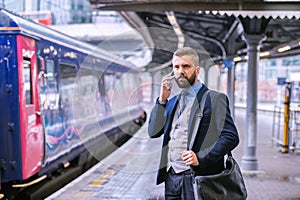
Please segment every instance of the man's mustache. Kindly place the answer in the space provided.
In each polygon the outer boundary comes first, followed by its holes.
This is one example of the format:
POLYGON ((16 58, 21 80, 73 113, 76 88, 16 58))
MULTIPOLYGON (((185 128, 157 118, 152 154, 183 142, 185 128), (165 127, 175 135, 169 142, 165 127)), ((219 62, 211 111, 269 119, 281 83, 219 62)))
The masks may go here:
POLYGON ((188 78, 183 75, 181 73, 180 75, 175 77, 176 79, 183 78, 187 79, 188 78))

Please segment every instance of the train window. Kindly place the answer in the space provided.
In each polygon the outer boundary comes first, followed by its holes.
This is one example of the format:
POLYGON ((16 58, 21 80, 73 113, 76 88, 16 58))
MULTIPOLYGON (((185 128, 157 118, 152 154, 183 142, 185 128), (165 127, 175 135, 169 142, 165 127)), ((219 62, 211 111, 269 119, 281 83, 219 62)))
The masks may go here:
POLYGON ((49 80, 53 80, 54 78, 55 73, 54 72, 54 62, 51 60, 46 60, 46 64, 47 78, 49 80))
POLYGON ((60 72, 60 84, 61 98, 62 104, 64 101, 68 101, 74 98, 75 93, 75 81, 77 73, 76 67, 74 66, 69 65, 65 64, 60 64, 60 68, 59 66, 60 72))
POLYGON ((77 74, 77 71, 75 66, 64 64, 60 64, 60 78, 63 79, 75 79, 77 74))
POLYGON ((26 104, 32 104, 32 94, 31 77, 31 69, 30 60, 27 58, 23 58, 23 77, 25 93, 26 104))
POLYGON ((129 105, 133 105, 138 103, 138 98, 134 98, 134 91, 137 84, 138 86, 138 80, 136 75, 135 74, 127 73, 122 75, 119 79, 115 80, 115 85, 113 89, 113 91, 114 91, 112 100, 113 104, 113 109, 114 109, 119 112, 120 111, 124 110, 122 109, 127 109, 129 105))
POLYGON ((97 86, 98 82, 97 78, 93 72, 89 69, 88 69, 81 67, 78 73, 80 79, 78 83, 79 89, 79 91, 81 95, 81 101, 83 104, 85 108, 83 112, 83 116, 88 116, 94 113, 95 111, 95 104, 98 99, 94 98, 97 97, 97 86))
POLYGON ((44 62, 44 58, 43 58, 39 56, 37 60, 38 62, 38 84, 41 91, 40 92, 44 93, 44 92, 46 88, 46 75, 44 62))
POLYGON ((104 78, 105 85, 105 89, 108 100, 108 102, 112 102, 112 96, 114 92, 115 88, 116 78, 115 74, 111 73, 105 73, 104 78))

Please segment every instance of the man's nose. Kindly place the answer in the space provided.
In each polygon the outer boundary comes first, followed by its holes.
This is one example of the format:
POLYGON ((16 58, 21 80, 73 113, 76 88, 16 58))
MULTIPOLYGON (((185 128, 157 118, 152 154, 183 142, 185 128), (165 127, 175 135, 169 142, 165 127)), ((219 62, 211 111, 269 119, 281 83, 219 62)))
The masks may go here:
POLYGON ((182 74, 183 72, 184 71, 182 66, 181 65, 178 69, 178 73, 182 74))

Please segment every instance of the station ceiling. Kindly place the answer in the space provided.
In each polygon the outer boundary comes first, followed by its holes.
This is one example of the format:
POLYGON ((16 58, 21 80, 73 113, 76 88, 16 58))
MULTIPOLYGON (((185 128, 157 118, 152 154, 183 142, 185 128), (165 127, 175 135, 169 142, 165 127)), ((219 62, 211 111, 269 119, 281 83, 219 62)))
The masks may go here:
POLYGON ((247 47, 246 42, 242 39, 244 34, 266 35, 260 46, 261 57, 268 58, 300 54, 300 1, 290 1, 236 0, 195 0, 191 1, 187 0, 167 0, 163 1, 159 0, 90 0, 92 7, 98 10, 111 10, 118 11, 132 27, 138 29, 141 33, 153 54, 152 60, 144 69, 148 71, 155 71, 170 65, 172 54, 179 46, 191 46, 201 51, 215 63, 222 63, 227 59, 232 59, 239 56, 243 59, 247 53, 247 47))

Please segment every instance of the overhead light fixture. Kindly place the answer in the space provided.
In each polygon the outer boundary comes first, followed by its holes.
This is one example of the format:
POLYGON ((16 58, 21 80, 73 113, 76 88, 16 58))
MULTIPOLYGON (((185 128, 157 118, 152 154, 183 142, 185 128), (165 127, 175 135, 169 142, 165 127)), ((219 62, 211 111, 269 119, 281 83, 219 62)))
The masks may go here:
POLYGON ((234 62, 238 62, 242 60, 242 58, 240 57, 237 57, 233 58, 233 60, 234 62))
POLYGON ((283 47, 282 47, 278 49, 276 50, 281 53, 282 52, 290 50, 292 48, 288 45, 283 47))
POLYGON ((271 55, 270 54, 270 52, 268 51, 264 52, 261 52, 260 55, 262 57, 271 55))
POLYGON ((166 15, 169 21, 172 26, 174 31, 177 36, 178 40, 178 48, 180 48, 184 46, 184 43, 185 39, 178 23, 176 19, 176 17, 174 13, 175 12, 166 12, 166 15))
POLYGON ((183 36, 181 34, 178 38, 178 40, 180 43, 184 43, 185 40, 183 36))
POLYGON ((167 17, 171 25, 173 25, 177 23, 176 19, 174 15, 167 15, 167 17))
POLYGON ((172 29, 174 30, 174 31, 178 36, 182 34, 181 29, 177 27, 172 29))

